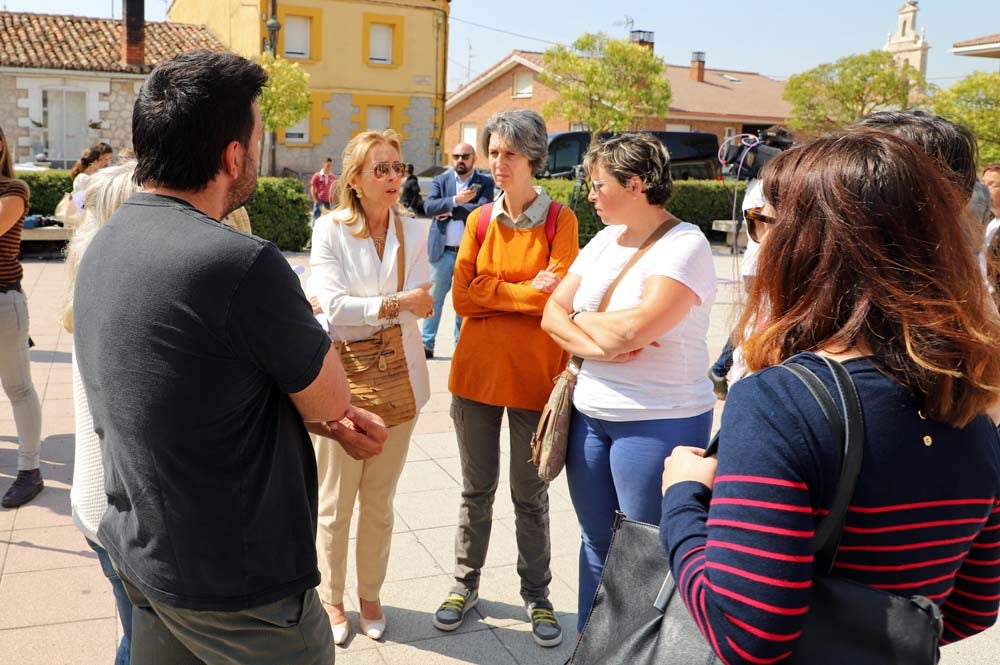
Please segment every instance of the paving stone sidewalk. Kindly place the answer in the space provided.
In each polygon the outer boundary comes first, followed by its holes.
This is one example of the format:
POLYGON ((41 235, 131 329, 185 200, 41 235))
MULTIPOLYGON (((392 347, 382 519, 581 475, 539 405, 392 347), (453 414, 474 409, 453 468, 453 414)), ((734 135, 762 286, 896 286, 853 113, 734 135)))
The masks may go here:
MULTIPOLYGON (((461 482, 460 466, 449 413, 450 396, 447 390, 454 315, 449 305, 441 322, 437 358, 429 363, 433 397, 420 416, 398 491, 392 553, 382 597, 389 625, 385 641, 376 643, 363 636, 354 636, 346 647, 337 649, 336 662, 348 665, 410 665, 466 663, 485 665, 561 665, 571 654, 575 621, 579 531, 563 476, 551 485, 552 571, 551 597, 567 636, 560 648, 542 649, 534 645, 519 594, 512 508, 506 474, 502 473, 495 506, 495 519, 488 561, 483 573, 480 602, 457 632, 446 635, 431 626, 431 615, 449 588, 461 482)), ((112 594, 95 557, 71 521, 69 499, 73 462, 74 427, 71 378, 72 338, 59 325, 64 285, 62 260, 26 260, 23 286, 28 296, 33 339, 32 372, 43 407, 42 470, 47 487, 37 499, 18 510, 0 510, 0 662, 27 665, 110 665, 114 660, 118 626, 112 594)), ((726 247, 715 248, 719 289, 709 341, 712 354, 720 349, 733 323, 735 271, 726 247)), ((966 665, 997 662, 1000 645, 1000 628, 946 649, 943 665, 966 665)), ((4 491, 16 474, 16 432, 8 404, 0 400, 0 492, 4 491)), ((357 627, 357 595, 349 590, 346 603, 352 623, 357 627)), ((306 254, 287 254, 293 265, 308 265, 306 254)), ((354 585, 353 542, 348 567, 348 588, 354 585)))

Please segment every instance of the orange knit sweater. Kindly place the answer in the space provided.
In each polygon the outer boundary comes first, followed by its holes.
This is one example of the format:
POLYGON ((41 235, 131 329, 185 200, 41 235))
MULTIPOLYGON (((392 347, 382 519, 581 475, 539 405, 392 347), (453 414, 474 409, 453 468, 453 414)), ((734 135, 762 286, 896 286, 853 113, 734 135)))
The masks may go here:
POLYGON ((556 232, 550 248, 546 236, 544 223, 530 229, 513 229, 497 222, 490 223, 481 248, 475 236, 482 207, 473 211, 466 220, 465 233, 457 257, 454 272, 453 299, 455 312, 464 318, 459 341, 452 362, 449 389, 454 395, 488 404, 541 411, 553 387, 553 380, 565 367, 568 356, 540 327, 542 313, 549 296, 531 287, 531 281, 538 272, 554 265, 553 271, 564 277, 579 251, 578 224, 575 214, 565 206, 557 218, 556 232))

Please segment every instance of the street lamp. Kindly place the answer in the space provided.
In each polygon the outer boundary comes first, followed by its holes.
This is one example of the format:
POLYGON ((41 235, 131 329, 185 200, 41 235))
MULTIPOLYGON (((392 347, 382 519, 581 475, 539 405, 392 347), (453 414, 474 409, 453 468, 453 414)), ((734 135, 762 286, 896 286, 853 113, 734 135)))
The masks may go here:
MULTIPOLYGON (((273 57, 277 58, 277 36, 280 29, 281 25, 277 18, 277 0, 271 0, 270 5, 270 16, 265 24, 268 36, 267 43, 267 49, 273 57)), ((270 177, 275 175, 276 161, 276 144, 277 136, 275 131, 271 131, 269 137, 270 143, 269 154, 270 160, 269 173, 270 177)))

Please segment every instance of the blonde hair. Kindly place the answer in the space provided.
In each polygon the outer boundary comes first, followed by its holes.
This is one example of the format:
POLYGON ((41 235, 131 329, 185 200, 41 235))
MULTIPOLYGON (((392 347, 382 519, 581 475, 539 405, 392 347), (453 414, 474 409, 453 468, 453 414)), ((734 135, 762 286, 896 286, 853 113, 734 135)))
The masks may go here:
POLYGON ((352 181, 361 174, 365 162, 371 150, 379 145, 387 144, 396 149, 402 159, 400 137, 394 130, 389 129, 382 131, 368 130, 353 137, 345 147, 343 152, 341 176, 339 182, 339 200, 337 210, 349 210, 349 216, 334 216, 335 221, 351 226, 360 221, 360 228, 351 234, 358 238, 367 238, 370 234, 368 222, 365 217, 360 197, 352 185, 352 181))
POLYGON ((137 162, 131 161, 121 165, 105 168, 94 174, 88 182, 85 192, 84 218, 81 224, 77 227, 69 244, 66 257, 67 287, 63 312, 63 326, 68 332, 73 333, 73 294, 76 276, 83 255, 96 234, 107 222, 112 215, 139 187, 132 181, 137 162))

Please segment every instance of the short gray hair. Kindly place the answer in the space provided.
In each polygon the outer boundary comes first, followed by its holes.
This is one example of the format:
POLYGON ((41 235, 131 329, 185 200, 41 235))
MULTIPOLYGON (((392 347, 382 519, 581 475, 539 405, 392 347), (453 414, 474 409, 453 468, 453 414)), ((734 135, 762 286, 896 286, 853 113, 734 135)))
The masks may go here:
POLYGON ((513 151, 523 155, 528 159, 534 173, 544 170, 548 154, 548 134, 544 119, 537 112, 526 109, 513 109, 495 113, 488 121, 483 129, 482 140, 482 151, 488 155, 491 136, 495 133, 502 138, 513 151))
POLYGON ((654 135, 647 132, 627 132, 591 145, 584 159, 584 170, 589 176, 599 165, 624 188, 631 177, 637 177, 643 182, 648 203, 655 206, 663 206, 672 197, 673 187, 671 173, 669 168, 670 158, 668 150, 654 135))

